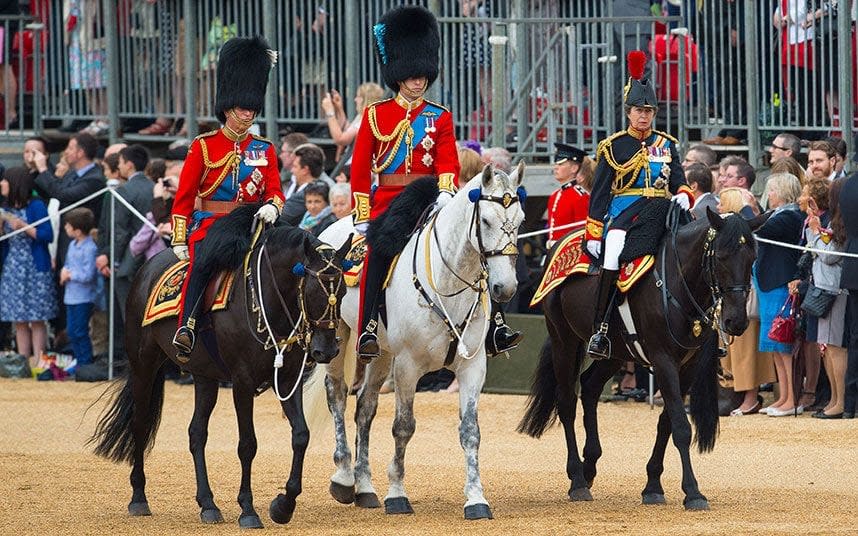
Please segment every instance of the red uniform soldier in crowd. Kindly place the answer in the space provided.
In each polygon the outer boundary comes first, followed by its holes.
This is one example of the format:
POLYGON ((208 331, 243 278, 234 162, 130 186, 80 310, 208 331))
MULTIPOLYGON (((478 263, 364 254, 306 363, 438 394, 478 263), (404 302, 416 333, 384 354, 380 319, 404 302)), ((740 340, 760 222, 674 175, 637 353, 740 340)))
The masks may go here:
MULTIPOLYGON (((351 171, 351 180, 355 206, 355 228, 365 234, 369 222, 384 213, 392 200, 413 180, 427 175, 437 177, 440 191, 452 196, 458 183, 459 165, 452 115, 447 109, 424 98, 425 91, 437 79, 440 40, 437 22, 431 12, 422 7, 404 6, 389 10, 373 28, 376 53, 385 83, 394 91, 395 97, 366 107, 356 139, 351 171), (374 175, 378 182, 373 185, 374 175)), ((371 252, 368 247, 360 288, 362 303, 359 323, 358 356, 364 363, 379 355, 377 336, 379 301, 384 279, 392 259, 371 252)), ((496 329, 502 330, 501 339, 512 337, 514 346, 521 335, 513 332, 502 322, 496 329)), ((499 350, 504 351, 511 345, 507 344, 499 350)))
MULTIPOLYGON (((548 202, 548 228, 553 229, 577 222, 586 222, 588 216, 589 198, 589 192, 577 183, 576 177, 586 154, 581 150, 569 145, 561 143, 555 143, 556 150, 554 165, 554 177, 562 185, 550 195, 548 202)), ((550 231, 547 244, 549 248, 558 240, 574 229, 569 228, 550 231)))
POLYGON ((269 73, 277 57, 262 37, 232 38, 223 45, 218 62, 215 112, 224 127, 198 136, 192 143, 181 174, 172 212, 173 234, 173 250, 179 259, 188 259, 191 264, 183 286, 183 304, 178 330, 173 341, 180 354, 180 360, 190 354, 195 342, 195 315, 207 283, 211 275, 205 266, 194 266, 195 251, 214 222, 242 204, 264 202, 255 216, 266 223, 274 223, 284 207, 277 162, 277 152, 272 142, 248 132, 263 105, 269 73))

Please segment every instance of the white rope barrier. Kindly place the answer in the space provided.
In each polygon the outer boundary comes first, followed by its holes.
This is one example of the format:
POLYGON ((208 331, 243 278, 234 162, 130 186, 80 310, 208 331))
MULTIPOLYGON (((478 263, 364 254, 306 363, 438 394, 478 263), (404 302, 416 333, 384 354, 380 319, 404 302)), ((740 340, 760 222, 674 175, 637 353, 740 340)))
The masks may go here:
POLYGON ((517 235, 519 239, 551 233, 552 231, 569 229, 577 227, 582 227, 586 224, 586 220, 584 220, 558 226, 530 232, 517 235))
MULTIPOLYGON (((813 253, 831 255, 852 258, 858 258, 858 254, 838 251, 833 251, 792 244, 764 238, 760 237, 755 234, 755 239, 760 242, 777 246, 801 251, 803 252, 808 251, 813 253)), ((579 227, 583 227, 587 221, 580 221, 517 235, 519 239, 531 237, 549 233, 558 230, 562 230, 579 227)))
MULTIPOLYGON (((61 215, 90 201, 95 198, 104 194, 109 193, 122 203, 126 208, 146 225, 156 232, 159 229, 124 199, 120 194, 116 193, 114 188, 106 187, 78 201, 69 205, 58 211, 58 214, 61 215)), ((45 217, 30 223, 21 228, 0 236, 0 242, 1 242, 51 220, 51 214, 45 217)))
POLYGON ((815 253, 845 257, 854 258, 858 258, 858 254, 836 251, 825 250, 806 246, 801 246, 793 244, 762 238, 755 235, 755 239, 759 242, 761 242, 786 248, 803 251, 807 251, 815 253))

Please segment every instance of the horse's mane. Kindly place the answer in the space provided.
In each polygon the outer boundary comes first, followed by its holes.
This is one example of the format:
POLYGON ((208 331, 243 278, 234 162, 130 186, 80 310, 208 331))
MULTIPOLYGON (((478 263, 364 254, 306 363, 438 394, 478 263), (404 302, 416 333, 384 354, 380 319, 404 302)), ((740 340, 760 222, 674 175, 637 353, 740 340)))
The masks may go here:
POLYGON ((278 249, 294 249, 302 247, 304 240, 309 240, 314 248, 323 243, 318 238, 300 228, 289 225, 278 225, 267 231, 266 242, 269 246, 275 247, 278 249))

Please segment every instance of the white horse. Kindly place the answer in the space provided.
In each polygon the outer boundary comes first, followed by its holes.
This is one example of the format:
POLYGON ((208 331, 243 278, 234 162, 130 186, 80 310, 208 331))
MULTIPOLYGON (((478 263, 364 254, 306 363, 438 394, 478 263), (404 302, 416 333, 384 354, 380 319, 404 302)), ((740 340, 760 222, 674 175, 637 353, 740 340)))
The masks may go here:
MULTIPOLYGON (((453 361, 445 365, 455 372, 459 384, 460 418, 459 435, 466 462, 465 504, 464 513, 466 520, 493 517, 483 493, 478 462, 480 437, 477 410, 486 370, 485 338, 489 320, 489 297, 502 303, 510 300, 517 288, 515 260, 518 229, 524 218, 522 203, 523 162, 509 175, 488 166, 437 211, 420 232, 413 235, 398 260, 386 290, 387 327, 379 332, 381 354, 366 367, 364 383, 358 394, 356 414, 356 458, 353 470, 345 429, 345 415, 348 387, 344 373, 344 347, 338 357, 325 367, 327 405, 333 417, 336 440, 334 456, 336 470, 331 479, 331 493, 338 502, 369 508, 380 507, 371 479, 368 439, 377 407, 379 390, 393 364, 396 406, 393 427, 395 454, 388 467, 389 488, 384 502, 386 514, 413 513, 404 485, 406 447, 415 430, 413 404, 417 381, 425 373, 442 368, 449 354, 453 361)), ((350 287, 342 302, 341 345, 354 344, 349 335, 358 322, 359 289, 350 287)), ((350 218, 341 219, 322 233, 320 239, 337 248, 355 231, 350 218)), ((322 398, 308 392, 304 394, 309 404, 322 398)), ((321 389, 322 382, 315 380, 308 389, 321 389)))

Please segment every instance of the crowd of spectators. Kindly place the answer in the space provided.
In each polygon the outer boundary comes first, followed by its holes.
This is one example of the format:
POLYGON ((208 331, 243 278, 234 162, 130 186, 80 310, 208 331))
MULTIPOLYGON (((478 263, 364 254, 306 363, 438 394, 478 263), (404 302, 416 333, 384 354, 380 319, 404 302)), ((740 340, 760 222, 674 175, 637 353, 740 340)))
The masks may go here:
POLYGON ((784 133, 775 137, 771 147, 771 168, 758 173, 740 156, 728 156, 716 162, 716 152, 704 145, 693 146, 687 151, 683 164, 688 182, 697 196, 693 216, 701 218, 707 208, 724 213, 736 212, 749 219, 765 211, 771 212, 769 218, 756 232, 758 237, 781 243, 814 248, 814 252, 791 249, 768 242, 758 242, 753 274, 753 288, 748 303, 750 323, 746 333, 731 340, 724 365, 726 384, 744 397, 731 414, 736 416, 763 413, 775 417, 794 415, 809 411, 818 419, 854 418, 857 400, 858 353, 853 349, 851 358, 847 357, 850 344, 855 348, 858 336, 852 323, 858 312, 854 306, 847 307, 853 283, 843 276, 843 264, 851 261, 838 253, 855 250, 855 234, 850 235, 844 220, 850 212, 858 210, 858 200, 843 193, 849 185, 858 184, 858 178, 847 178, 844 168, 846 161, 845 143, 838 138, 811 142, 808 147, 806 169, 797 161, 801 156, 801 142, 794 134, 784 133), (827 293, 831 296, 829 309, 819 318, 804 310, 800 315, 799 335, 794 343, 777 342, 768 336, 775 315, 788 314, 791 304, 797 311, 809 292, 827 293), (777 382, 779 395, 765 408, 759 388, 777 382))

